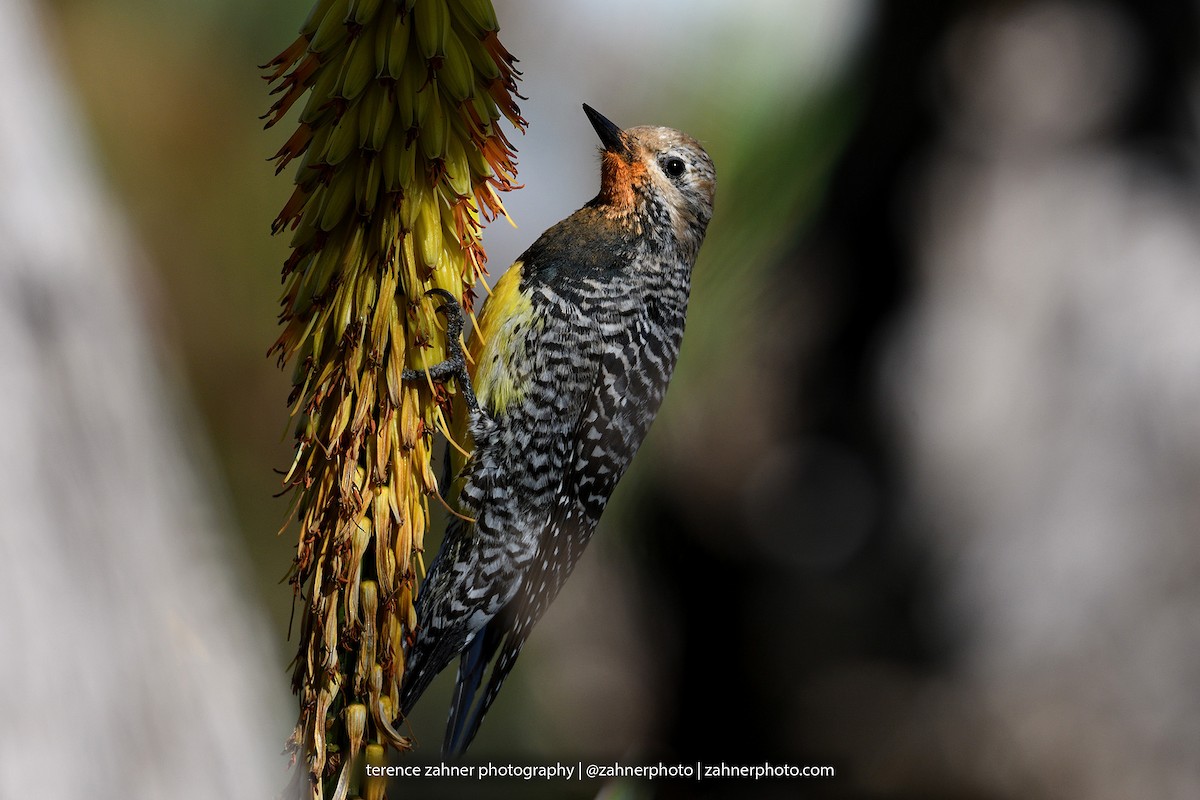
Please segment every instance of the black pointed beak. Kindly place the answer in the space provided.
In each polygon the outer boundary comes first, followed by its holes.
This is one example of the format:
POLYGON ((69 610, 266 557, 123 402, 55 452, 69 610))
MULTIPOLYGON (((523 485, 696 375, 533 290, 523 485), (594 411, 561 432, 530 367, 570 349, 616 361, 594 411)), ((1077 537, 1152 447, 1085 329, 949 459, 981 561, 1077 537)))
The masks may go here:
POLYGON ((624 156, 628 156, 628 149, 620 128, 586 103, 582 106, 606 151, 624 156))

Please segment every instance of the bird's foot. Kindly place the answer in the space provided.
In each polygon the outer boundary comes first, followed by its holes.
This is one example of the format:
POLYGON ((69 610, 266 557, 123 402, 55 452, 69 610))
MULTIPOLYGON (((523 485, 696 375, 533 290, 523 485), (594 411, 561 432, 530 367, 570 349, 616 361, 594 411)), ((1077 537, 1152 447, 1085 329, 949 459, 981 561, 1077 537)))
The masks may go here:
POLYGON ((452 377, 457 379, 467 407, 472 417, 478 417, 481 412, 467 368, 466 358, 461 343, 461 338, 465 325, 465 317, 457 300, 450 292, 436 287, 425 294, 438 295, 444 302, 436 308, 447 316, 447 348, 449 352, 448 358, 423 370, 403 369, 402 379, 407 381, 430 380, 437 382, 444 382, 452 377))

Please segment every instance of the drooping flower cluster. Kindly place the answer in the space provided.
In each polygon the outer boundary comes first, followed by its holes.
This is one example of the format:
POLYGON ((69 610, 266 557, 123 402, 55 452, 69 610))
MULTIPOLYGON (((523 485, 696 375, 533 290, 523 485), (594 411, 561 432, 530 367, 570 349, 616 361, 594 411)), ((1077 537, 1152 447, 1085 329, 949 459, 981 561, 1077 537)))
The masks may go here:
POLYGON ((295 493, 292 514, 299 524, 299 545, 290 578, 302 606, 293 688, 299 697, 300 717, 289 746, 302 763, 298 776, 310 797, 382 796, 382 781, 363 780, 362 759, 382 763, 387 745, 406 750, 409 741, 395 729, 398 692, 404 669, 403 642, 415 622, 413 603, 431 497, 439 497, 429 458, 434 430, 447 431, 448 387, 401 379, 404 368, 420 369, 444 359, 447 344, 428 290, 449 290, 471 312, 472 289, 484 270, 480 222, 505 213, 497 192, 515 188, 514 150, 498 124, 502 116, 521 129, 514 60, 497 39, 498 26, 490 0, 319 0, 294 43, 264 68, 279 97, 265 116, 269 128, 307 93, 297 129, 274 157, 278 173, 298 158, 294 190, 271 229, 291 232, 291 253, 283 268, 282 333, 271 349, 281 364, 293 364, 295 385, 289 400, 295 423, 296 451, 284 485, 295 493))

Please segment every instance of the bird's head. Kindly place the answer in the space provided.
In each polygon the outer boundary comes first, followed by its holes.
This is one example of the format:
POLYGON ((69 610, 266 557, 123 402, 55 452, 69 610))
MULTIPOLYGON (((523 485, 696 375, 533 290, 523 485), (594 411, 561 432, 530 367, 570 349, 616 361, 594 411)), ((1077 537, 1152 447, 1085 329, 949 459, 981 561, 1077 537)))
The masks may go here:
POLYGON ((664 209, 670 217, 670 224, 680 245, 688 249, 698 249, 712 215, 715 186, 715 168, 709 156, 696 140, 684 133, 668 127, 641 126, 623 130, 585 103, 584 109, 602 143, 602 165, 601 190, 596 202, 611 208, 616 215, 637 218, 656 213, 656 206, 664 209))

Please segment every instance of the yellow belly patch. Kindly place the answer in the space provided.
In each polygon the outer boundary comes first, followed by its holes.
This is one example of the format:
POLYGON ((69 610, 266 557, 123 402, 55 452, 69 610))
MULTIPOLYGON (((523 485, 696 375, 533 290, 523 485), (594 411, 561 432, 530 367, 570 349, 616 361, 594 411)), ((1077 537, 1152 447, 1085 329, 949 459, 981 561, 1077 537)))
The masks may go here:
POLYGON ((525 387, 520 383, 523 375, 528 376, 528 370, 515 369, 514 359, 524 357, 524 341, 531 326, 536 324, 530 299, 521 293, 520 286, 523 263, 518 261, 497 282, 478 319, 478 323, 469 346, 469 351, 473 360, 472 377, 475 391, 481 405, 493 415, 501 413, 512 404, 524 398, 525 387))

